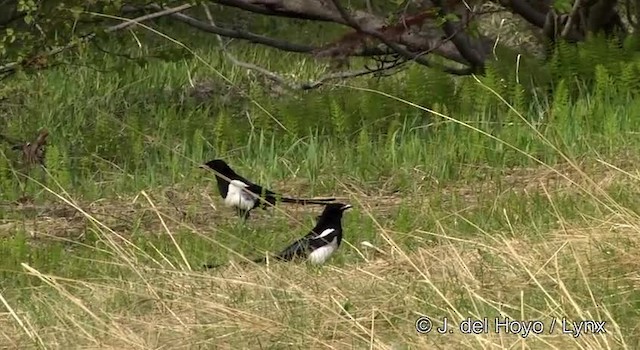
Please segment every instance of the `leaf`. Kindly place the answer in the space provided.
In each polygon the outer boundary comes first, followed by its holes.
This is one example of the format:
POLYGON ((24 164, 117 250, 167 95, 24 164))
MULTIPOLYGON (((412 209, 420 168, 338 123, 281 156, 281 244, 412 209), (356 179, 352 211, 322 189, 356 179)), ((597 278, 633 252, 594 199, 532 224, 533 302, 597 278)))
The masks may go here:
POLYGON ((455 22, 460 21, 460 17, 457 14, 453 13, 449 13, 445 15, 444 18, 447 21, 451 21, 455 22))
POLYGON ((456 22, 460 21, 460 17, 453 13, 449 13, 444 16, 441 16, 437 17, 436 21, 436 25, 439 27, 443 26, 445 22, 449 21, 450 22, 456 22))
POLYGON ((562 13, 566 13, 570 12, 573 6, 573 1, 569 0, 554 0, 553 7, 557 12, 562 13))
POLYGON ((72 7, 70 10, 74 19, 78 19, 81 15, 83 13, 83 9, 80 7, 72 7))

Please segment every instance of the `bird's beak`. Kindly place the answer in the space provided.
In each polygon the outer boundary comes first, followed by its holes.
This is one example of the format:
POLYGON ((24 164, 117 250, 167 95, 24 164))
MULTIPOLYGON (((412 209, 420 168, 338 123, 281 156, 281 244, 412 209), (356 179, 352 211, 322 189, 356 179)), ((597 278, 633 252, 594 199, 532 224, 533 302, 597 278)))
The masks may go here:
POLYGON ((347 210, 353 207, 352 206, 352 205, 347 204, 347 205, 342 206, 341 209, 343 211, 347 210))

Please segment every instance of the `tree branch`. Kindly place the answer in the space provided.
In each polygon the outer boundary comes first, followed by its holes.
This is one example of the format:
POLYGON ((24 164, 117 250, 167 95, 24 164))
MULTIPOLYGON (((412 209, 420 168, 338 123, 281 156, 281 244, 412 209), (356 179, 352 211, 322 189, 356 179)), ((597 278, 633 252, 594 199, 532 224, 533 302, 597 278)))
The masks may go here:
MULTIPOLYGON (((291 16, 299 18, 327 21, 339 24, 345 24, 379 39, 393 52, 397 52, 407 59, 412 60, 424 65, 435 66, 422 56, 434 50, 451 60, 452 56, 456 62, 463 64, 468 62, 450 48, 446 49, 442 48, 443 42, 433 44, 429 38, 414 36, 413 44, 419 43, 421 47, 428 46, 424 52, 418 53, 411 52, 392 40, 388 40, 383 33, 376 30, 385 23, 374 15, 357 11, 358 20, 340 7, 332 8, 327 6, 326 2, 302 0, 234 0, 219 0, 214 2, 223 5, 237 7, 248 11, 277 16, 291 16), (346 18, 342 15, 346 14, 346 18)), ((236 38, 286 51, 304 53, 316 52, 317 48, 308 45, 292 43, 251 33, 246 31, 224 28, 211 23, 207 23, 182 13, 173 13, 170 17, 198 29, 226 37, 236 38)), ((348 56, 372 56, 389 54, 388 49, 363 47, 363 49, 350 52, 348 56)), ((471 69, 458 69, 436 65, 449 73, 459 75, 466 75, 471 73, 471 69)), ((161 9, 160 5, 153 4, 146 7, 155 11, 161 9)))
POLYGON ((294 1, 284 0, 212 0, 212 2, 225 6, 234 7, 247 11, 265 15, 301 19, 331 22, 336 22, 336 18, 322 8, 321 2, 314 3, 315 8, 305 8, 300 4, 295 4, 294 1))
POLYGON ((451 21, 447 19, 448 12, 444 6, 443 1, 439 0, 433 0, 433 3, 438 7, 437 12, 440 18, 444 19, 443 29, 446 34, 454 44, 463 57, 470 63, 473 70, 482 71, 484 70, 485 57, 477 52, 473 45, 469 36, 462 30, 463 26, 461 23, 456 26, 451 21))
MULTIPOLYGON (((96 34, 95 32, 83 36, 78 39, 71 42, 66 45, 56 48, 27 59, 17 62, 13 62, 0 67, 0 74, 9 74, 15 71, 20 67, 27 66, 32 62, 39 59, 53 56, 72 48, 83 42, 87 42, 95 38, 96 34)), ((195 5, 189 4, 185 4, 174 8, 170 8, 154 13, 149 14, 132 19, 128 19, 121 23, 107 28, 104 31, 106 34, 127 28, 141 22, 168 15, 188 9, 195 5)))
MULTIPOLYGON (((341 5, 339 0, 330 0, 334 5, 346 23, 357 31, 374 37, 379 40, 399 54, 407 59, 429 67, 437 66, 426 59, 427 58, 422 57, 425 53, 414 54, 388 39, 381 33, 374 29, 366 29, 354 20, 341 5)), ((441 67, 445 72, 457 75, 468 75, 474 71, 470 68, 459 69, 448 67, 441 67)))
POLYGON ((503 6, 510 9, 517 14, 524 18, 528 22, 534 25, 539 28, 543 28, 545 24, 546 18, 546 13, 539 11, 532 6, 525 0, 493 0, 494 2, 498 2, 503 6))
MULTIPOLYGON (((222 36, 246 40, 250 42, 256 43, 276 48, 284 51, 304 53, 309 53, 316 48, 308 45, 291 43, 286 41, 275 39, 245 31, 225 28, 203 22, 194 18, 181 13, 173 13, 169 16, 188 25, 204 31, 222 36)), ((159 5, 155 4, 147 5, 147 8, 157 11, 162 9, 159 5)))
MULTIPOLYGON (((395 62, 390 65, 382 65, 376 69, 372 70, 368 69, 364 69, 356 71, 351 71, 334 73, 323 76, 317 80, 303 83, 292 82, 273 72, 253 64, 239 60, 225 49, 225 46, 221 35, 216 33, 221 49, 225 55, 233 64, 259 73, 280 84, 295 90, 308 90, 317 88, 323 85, 328 81, 355 77, 378 73, 390 70, 407 62, 395 62)), ((203 4, 203 6, 211 27, 216 27, 215 23, 207 6, 203 4)))
POLYGON ((345 71, 327 74, 322 76, 316 80, 305 82, 300 82, 290 81, 279 75, 266 69, 250 63, 241 61, 232 56, 228 56, 235 65, 255 71, 264 75, 270 79, 288 87, 294 90, 309 90, 317 88, 332 80, 339 80, 368 75, 373 75, 378 73, 387 72, 406 63, 408 61, 401 61, 392 63, 387 65, 383 65, 375 69, 363 69, 352 71, 345 71))

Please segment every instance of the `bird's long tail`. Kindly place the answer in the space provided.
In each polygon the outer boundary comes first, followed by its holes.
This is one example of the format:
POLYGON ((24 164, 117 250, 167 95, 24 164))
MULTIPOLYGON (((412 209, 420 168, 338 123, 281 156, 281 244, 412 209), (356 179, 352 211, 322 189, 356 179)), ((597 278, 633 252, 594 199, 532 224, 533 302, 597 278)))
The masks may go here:
MULTIPOLYGON (((213 269, 221 267, 227 265, 227 263, 222 263, 220 264, 205 264, 204 263, 203 268, 208 269, 213 269)), ((259 264, 266 263, 266 257, 262 257, 260 258, 252 259, 251 261, 259 264)), ((238 264, 240 265, 244 265, 249 263, 249 262, 245 260, 243 261, 239 261, 238 264)))
POLYGON ((227 264, 205 264, 202 266, 206 269, 212 269, 220 267, 225 265, 227 264))
POLYGON ((260 264, 266 263, 267 260, 266 257, 261 257, 259 258, 253 259, 252 262, 260 264))
POLYGON ((325 205, 336 200, 336 198, 298 198, 282 197, 281 196, 280 201, 284 203, 293 203, 303 205, 312 204, 321 205, 325 205))

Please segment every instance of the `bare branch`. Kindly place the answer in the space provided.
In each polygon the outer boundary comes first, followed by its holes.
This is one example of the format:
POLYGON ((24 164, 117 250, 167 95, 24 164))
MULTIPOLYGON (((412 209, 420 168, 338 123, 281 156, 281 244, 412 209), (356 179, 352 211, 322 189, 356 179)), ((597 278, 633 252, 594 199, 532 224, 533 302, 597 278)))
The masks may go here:
MULTIPOLYGON (((225 28, 203 22, 194 18, 181 13, 173 13, 169 16, 198 29, 221 36, 246 40, 250 42, 256 43, 276 48, 280 50, 292 52, 307 53, 311 52, 316 48, 308 45, 291 43, 286 41, 275 39, 245 31, 225 28)), ((162 9, 158 4, 147 5, 147 8, 158 11, 162 9)))
POLYGON ((401 66, 408 61, 400 61, 395 63, 394 63, 371 70, 372 69, 363 69, 355 71, 348 71, 333 73, 321 77, 317 80, 304 83, 300 83, 296 85, 301 89, 304 90, 314 89, 323 85, 328 81, 345 79, 374 74, 386 72, 401 66))
MULTIPOLYGON (((433 64, 423 56, 435 48, 441 50, 443 55, 448 58, 455 57, 457 62, 465 64, 469 61, 461 59, 459 53, 441 49, 441 44, 436 44, 441 40, 435 40, 424 38, 413 39, 413 43, 418 43, 427 49, 422 52, 413 53, 401 45, 396 41, 387 39, 378 29, 384 27, 384 19, 363 11, 348 12, 333 0, 327 1, 287 0, 213 0, 218 4, 240 8, 249 11, 268 15, 309 19, 347 25, 362 33, 369 35, 379 40, 393 51, 401 54, 406 58, 428 66, 437 66, 451 74, 465 75, 470 73, 470 69, 456 69, 433 64)), ((365 47, 361 50, 356 50, 348 55, 353 56, 368 56, 385 54, 385 50, 378 48, 371 48, 365 47)))
MULTIPOLYGON (((414 33, 398 40, 390 40, 377 30, 384 26, 384 20, 370 13, 359 11, 348 13, 339 5, 335 7, 335 1, 285 0, 219 0, 214 2, 227 6, 232 6, 255 12, 277 16, 292 17, 325 21, 348 25, 359 31, 378 39, 387 46, 366 47, 350 54, 350 56, 372 56, 388 54, 390 49, 401 54, 404 58, 415 61, 424 65, 441 67, 444 71, 459 75, 465 75, 470 73, 471 69, 457 69, 431 63, 423 56, 432 51, 463 64, 467 62, 452 45, 443 45, 446 41, 440 40, 438 35, 432 38, 421 33, 414 33), (421 52, 412 52, 403 46, 418 48, 421 52)), ((280 50, 303 53, 314 53, 317 48, 307 44, 298 44, 264 36, 242 30, 225 28, 204 22, 179 12, 192 8, 195 5, 189 4, 163 9, 160 5, 154 4, 142 7, 156 12, 132 19, 106 29, 107 33, 123 29, 140 22, 163 16, 169 16, 195 28, 222 36, 236 38, 276 48, 280 50)), ((67 44, 23 61, 10 63, 4 66, 0 66, 0 76, 13 73, 19 67, 35 66, 34 62, 46 65, 46 58, 67 50, 79 44, 93 39, 97 33, 94 32, 67 44)))
POLYGON ((233 56, 229 56, 233 63, 241 67, 255 71, 264 75, 270 79, 288 87, 294 90, 309 90, 317 88, 332 80, 339 80, 351 78, 368 75, 374 75, 379 73, 386 72, 399 67, 408 61, 401 61, 381 66, 375 69, 367 69, 367 68, 354 71, 345 71, 333 73, 322 76, 317 80, 305 82, 292 82, 281 76, 262 67, 235 59, 233 56))
MULTIPOLYGON (((292 82, 279 75, 264 68, 238 59, 226 50, 221 35, 216 33, 217 38, 220 44, 221 49, 230 61, 236 65, 259 73, 280 84, 288 87, 294 90, 308 90, 317 88, 332 80, 345 79, 388 71, 401 65, 406 62, 395 62, 389 65, 382 65, 376 69, 364 69, 356 71, 341 72, 329 74, 322 77, 315 81, 303 83, 292 82)), ((208 7, 203 4, 204 11, 209 21, 211 28, 216 26, 208 7)))
MULTIPOLYGON (((408 60, 411 60, 426 66, 432 67, 436 65, 428 61, 426 58, 422 57, 425 53, 420 53, 414 54, 395 43, 389 40, 381 33, 374 29, 368 29, 364 28, 352 18, 342 6, 339 0, 331 0, 334 5, 343 18, 346 23, 357 31, 374 37, 379 40, 392 49, 400 54, 408 60)), ((462 69, 457 69, 448 67, 444 67, 443 70, 449 73, 459 75, 467 75, 472 73, 472 69, 468 68, 462 69)))
MULTIPOLYGON (((310 1, 302 0, 213 0, 213 2, 223 5, 242 9, 248 11, 268 15, 329 22, 343 24, 347 24, 342 16, 334 11, 330 6, 327 6, 327 1, 322 1, 314 0, 310 1)), ((367 22, 379 20, 375 15, 368 13, 361 13, 360 21, 364 24, 367 22)))

